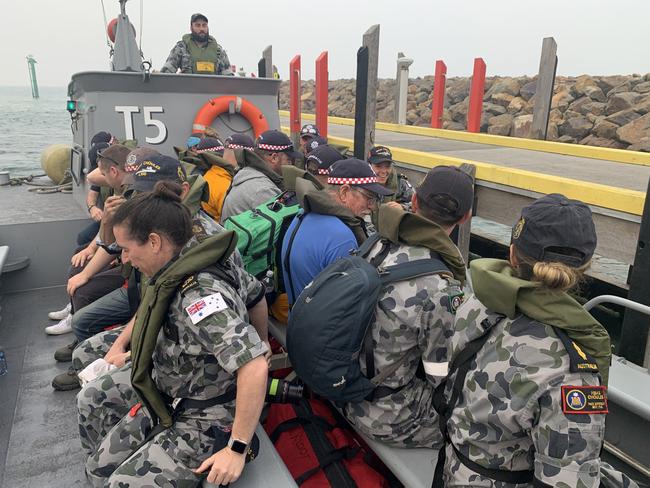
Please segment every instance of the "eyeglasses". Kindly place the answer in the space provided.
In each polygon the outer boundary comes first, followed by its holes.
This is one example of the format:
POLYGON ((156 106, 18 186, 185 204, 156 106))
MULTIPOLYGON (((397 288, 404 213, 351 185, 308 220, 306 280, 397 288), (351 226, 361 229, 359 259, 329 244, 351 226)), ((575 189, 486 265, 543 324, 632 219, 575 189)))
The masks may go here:
POLYGON ((382 199, 382 197, 377 195, 373 193, 369 193, 359 188, 351 187, 353 190, 359 193, 366 199, 368 207, 369 206, 375 206, 380 203, 381 203, 382 199))

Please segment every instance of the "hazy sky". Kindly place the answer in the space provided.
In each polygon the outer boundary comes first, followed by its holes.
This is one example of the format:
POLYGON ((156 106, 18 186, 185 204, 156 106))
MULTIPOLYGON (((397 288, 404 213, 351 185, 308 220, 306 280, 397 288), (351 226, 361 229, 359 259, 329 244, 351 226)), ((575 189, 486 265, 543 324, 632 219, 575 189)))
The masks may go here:
MULTIPOLYGON (((144 2, 142 47, 146 58, 152 60, 155 68, 160 68, 173 44, 189 29, 189 16, 196 11, 209 17, 211 33, 226 50, 232 63, 249 71, 255 68, 264 46, 273 44, 274 61, 285 78, 289 61, 295 54, 302 54, 303 79, 314 77, 314 60, 321 51, 328 50, 330 79, 355 77, 356 54, 363 32, 373 24, 381 24, 379 77, 394 77, 396 53, 400 50, 415 60, 411 68, 411 77, 432 74, 435 59, 443 59, 448 67, 448 77, 470 74, 474 57, 484 57, 488 75, 516 75, 537 73, 542 37, 554 36, 558 44, 558 75, 650 73, 650 2, 646 0, 557 0, 536 1, 520 0, 329 0, 325 2, 279 0, 197 1, 161 0, 130 0, 126 10, 140 35, 140 1, 144 2)), ((38 80, 42 86, 65 86, 74 72, 105 69, 109 66, 101 0, 3 0, 3 15, 0 24, 0 85, 28 85, 25 55, 32 54, 36 57, 38 80)), ((119 12, 118 0, 104 0, 109 20, 119 12)))

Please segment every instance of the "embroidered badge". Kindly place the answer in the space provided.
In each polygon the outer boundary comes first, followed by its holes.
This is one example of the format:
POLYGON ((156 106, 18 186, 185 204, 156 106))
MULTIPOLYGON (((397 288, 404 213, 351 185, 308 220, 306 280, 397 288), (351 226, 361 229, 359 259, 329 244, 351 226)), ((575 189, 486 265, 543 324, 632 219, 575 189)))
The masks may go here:
POLYGON ((185 308, 186 312, 193 324, 197 324, 206 317, 210 315, 224 310, 228 307, 221 294, 222 293, 215 293, 205 297, 203 297, 185 308))
POLYGON ((516 240, 517 239, 519 238, 524 228, 525 224, 525 220, 522 216, 519 221, 517 223, 514 229, 512 234, 512 238, 516 240))
POLYGON ((604 414, 608 413, 606 390, 606 386, 580 386, 564 385, 561 387, 562 397, 562 409, 565 414, 604 414))
POLYGON ((199 285, 197 281, 195 276, 191 276, 187 278, 186 278, 184 282, 182 283, 181 288, 181 294, 185 295, 188 291, 198 287, 199 285))
POLYGON ((453 288, 448 290, 446 300, 446 304, 447 308, 450 313, 455 314, 457 310, 463 302, 465 296, 463 291, 457 288, 453 288))

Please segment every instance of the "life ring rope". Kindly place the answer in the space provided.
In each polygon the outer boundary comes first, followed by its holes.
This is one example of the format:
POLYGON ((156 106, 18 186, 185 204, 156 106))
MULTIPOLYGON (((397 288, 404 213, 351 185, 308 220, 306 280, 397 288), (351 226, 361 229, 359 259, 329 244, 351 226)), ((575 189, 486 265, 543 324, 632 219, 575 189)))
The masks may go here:
POLYGON ((234 104, 235 113, 242 115, 251 125, 256 137, 269 128, 266 118, 262 112, 253 104, 244 98, 237 96, 222 96, 211 99, 200 108, 193 122, 193 132, 202 133, 220 115, 229 111, 231 102, 234 104))

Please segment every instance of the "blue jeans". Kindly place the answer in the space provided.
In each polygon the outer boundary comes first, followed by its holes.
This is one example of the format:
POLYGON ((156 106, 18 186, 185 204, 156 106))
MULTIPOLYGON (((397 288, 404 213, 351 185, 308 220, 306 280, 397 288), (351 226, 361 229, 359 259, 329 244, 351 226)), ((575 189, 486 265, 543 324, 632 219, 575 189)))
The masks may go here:
POLYGON ((77 234, 76 242, 78 246, 87 246, 95 237, 99 231, 100 223, 94 221, 77 234))
POLYGON ((72 321, 72 325, 73 331, 78 340, 82 341, 104 330, 110 326, 123 324, 131 318, 127 289, 123 287, 120 287, 78 310, 73 314, 72 321))

